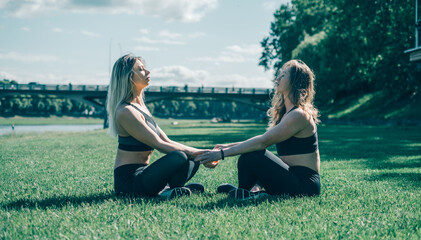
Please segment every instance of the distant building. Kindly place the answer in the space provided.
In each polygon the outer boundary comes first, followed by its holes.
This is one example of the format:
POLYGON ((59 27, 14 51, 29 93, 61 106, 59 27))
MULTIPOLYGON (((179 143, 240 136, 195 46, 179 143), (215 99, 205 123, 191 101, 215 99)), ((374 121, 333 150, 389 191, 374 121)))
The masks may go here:
POLYGON ((418 68, 419 69, 421 69, 421 0, 415 0, 415 47, 411 49, 406 50, 405 53, 409 53, 410 61, 413 62, 417 62, 418 68))

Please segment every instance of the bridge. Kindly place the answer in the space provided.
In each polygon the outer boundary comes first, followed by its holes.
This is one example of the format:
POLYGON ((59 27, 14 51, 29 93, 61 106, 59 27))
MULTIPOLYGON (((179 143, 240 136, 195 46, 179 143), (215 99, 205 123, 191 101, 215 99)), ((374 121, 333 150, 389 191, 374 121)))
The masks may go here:
MULTIPOLYGON (((233 101, 246 104, 261 110, 266 111, 268 107, 268 102, 272 89, 256 88, 242 88, 202 87, 192 87, 187 85, 183 87, 175 86, 149 86, 145 91, 145 99, 146 103, 167 99, 181 99, 210 100, 219 99, 217 100, 233 101)), ((108 85, 61 85, 33 83, 25 84, 10 84, 0 83, 0 97, 8 95, 42 95, 54 97, 71 99, 89 104, 99 108, 105 108, 108 85)))

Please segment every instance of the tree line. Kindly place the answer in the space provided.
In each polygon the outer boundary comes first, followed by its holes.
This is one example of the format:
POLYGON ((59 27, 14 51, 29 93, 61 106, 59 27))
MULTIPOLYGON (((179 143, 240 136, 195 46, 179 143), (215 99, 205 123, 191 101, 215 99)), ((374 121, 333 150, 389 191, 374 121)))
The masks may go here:
MULTIPOLYGON (((199 101, 192 99, 186 100, 163 100, 147 103, 148 108, 154 116, 165 118, 211 118, 215 117, 227 120, 232 118, 239 119, 265 119, 265 111, 254 108, 244 104, 231 101, 225 101, 209 100, 199 101)), ((10 117, 18 115, 21 116, 42 116, 47 117, 52 115, 61 116, 81 116, 102 118, 106 115, 104 107, 95 107, 89 104, 65 98, 59 98, 42 95, 17 95, 13 96, 6 96, 0 97, 0 116, 10 117)))
POLYGON ((389 0, 377 1, 355 0, 292 0, 290 4, 283 4, 274 14, 274 20, 271 24, 269 35, 260 42, 263 49, 259 64, 267 69, 279 70, 284 63, 291 59, 300 59, 307 63, 314 71, 316 75, 316 101, 321 108, 327 104, 332 103, 344 96, 384 90, 388 91, 391 97, 396 99, 407 94, 415 94, 421 89, 421 78, 420 71, 415 65, 409 61, 409 56, 403 52, 414 47, 414 14, 415 8, 413 0, 389 0))
POLYGON ((81 116, 102 117, 105 111, 101 109, 96 109, 88 104, 69 99, 61 98, 55 98, 42 95, 17 95, 13 96, 9 95, 10 96, 4 96, 0 98, 0 115, 6 117, 17 116, 15 115, 24 116, 40 116, 47 117, 52 115, 61 116, 81 116))

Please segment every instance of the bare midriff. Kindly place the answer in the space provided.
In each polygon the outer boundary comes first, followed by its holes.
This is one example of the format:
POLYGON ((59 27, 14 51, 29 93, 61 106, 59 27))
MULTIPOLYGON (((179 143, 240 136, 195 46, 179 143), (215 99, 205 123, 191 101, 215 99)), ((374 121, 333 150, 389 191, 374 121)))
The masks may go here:
POLYGON ((280 156, 280 157, 284 163, 285 162, 288 166, 303 166, 311 169, 319 173, 320 169, 320 157, 318 149, 316 152, 306 154, 302 154, 285 156, 280 156))
POLYGON ((114 169, 118 168, 120 166, 128 164, 145 164, 145 165, 149 164, 149 161, 152 154, 153 150, 149 151, 142 151, 138 152, 126 151, 118 149, 117 152, 114 169))

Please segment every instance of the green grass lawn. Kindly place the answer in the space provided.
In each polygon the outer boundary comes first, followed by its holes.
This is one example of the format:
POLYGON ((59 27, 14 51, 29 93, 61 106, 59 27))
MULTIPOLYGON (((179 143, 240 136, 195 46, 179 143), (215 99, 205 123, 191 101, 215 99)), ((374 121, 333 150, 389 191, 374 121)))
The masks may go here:
POLYGON ((9 117, 9 118, 4 117, 0 117, 0 125, 40 125, 57 124, 62 125, 85 124, 103 124, 103 120, 98 118, 74 117, 59 117, 55 116, 47 117, 22 117, 17 116, 13 117, 9 117))
MULTIPOLYGON (((110 239, 259 239, 421 239, 421 127, 322 126, 318 128, 322 164, 321 165, 322 194, 317 197, 293 198, 270 198, 257 201, 243 202, 227 199, 225 195, 214 193, 218 184, 226 182, 237 184, 236 156, 228 158, 213 170, 201 168, 192 181, 203 183, 207 189, 205 194, 165 201, 147 198, 116 197, 113 192, 113 166, 117 143, 103 130, 78 133, 58 133, 14 135, 0 136, 0 203, 0 239, 7 239, 58 239, 93 238, 110 239)), ((178 121, 179 125, 171 125, 169 120, 160 120, 160 125, 172 139, 200 148, 208 148, 218 143, 239 141, 264 132, 266 125, 250 122, 223 124, 213 124, 203 121, 178 121)), ((163 155, 157 152, 152 155, 154 160, 163 155)))

